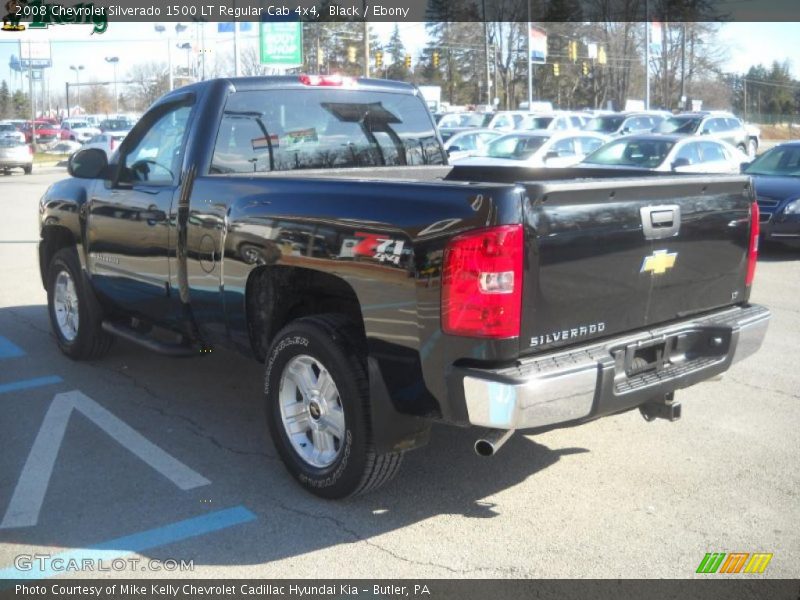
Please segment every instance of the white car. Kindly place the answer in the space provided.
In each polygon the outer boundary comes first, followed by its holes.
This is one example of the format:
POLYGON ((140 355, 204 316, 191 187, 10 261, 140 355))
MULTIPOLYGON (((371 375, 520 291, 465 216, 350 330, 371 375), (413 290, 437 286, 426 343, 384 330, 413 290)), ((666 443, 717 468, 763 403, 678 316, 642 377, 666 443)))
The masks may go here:
POLYGON ((109 160, 126 136, 128 132, 106 132, 97 135, 88 140, 84 146, 84 148, 99 148, 104 150, 109 160))
POLYGON ((579 113, 558 112, 556 113, 529 115, 523 119, 522 123, 518 129, 525 130, 535 130, 564 131, 582 129, 585 124, 589 121, 589 117, 579 113))
POLYGON ((491 166, 497 165, 529 167, 568 167, 579 163, 584 157, 603 145, 609 138, 604 135, 580 131, 555 132, 547 131, 530 131, 506 134, 490 142, 480 156, 476 156, 450 161, 455 165, 491 166))
POLYGON ((724 141, 707 138, 672 135, 647 134, 626 136, 611 141, 588 156, 579 165, 583 167, 591 167, 637 169, 662 172, 695 173, 714 173, 718 174, 739 173, 742 164, 749 160, 745 153, 724 141))
POLYGON ((95 136, 101 133, 99 128, 92 126, 87 120, 76 118, 68 118, 61 121, 61 139, 83 143, 87 142, 95 136))
POLYGON ((9 122, 0 122, 0 140, 11 140, 25 143, 26 139, 25 134, 19 131, 15 125, 9 122))
POLYGON ((468 157, 482 153, 489 142, 503 135, 503 132, 489 129, 473 129, 464 131, 453 134, 445 143, 444 147, 447 152, 450 161, 468 157))

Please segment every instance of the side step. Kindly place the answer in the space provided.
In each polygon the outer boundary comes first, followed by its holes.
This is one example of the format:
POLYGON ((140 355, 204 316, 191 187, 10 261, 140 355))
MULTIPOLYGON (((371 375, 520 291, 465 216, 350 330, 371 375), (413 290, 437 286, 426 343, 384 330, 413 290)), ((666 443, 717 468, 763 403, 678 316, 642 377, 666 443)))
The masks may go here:
POLYGON ((143 333, 123 324, 113 322, 105 319, 102 323, 102 329, 108 333, 134 343, 154 352, 173 357, 190 357, 197 356, 204 353, 208 353, 209 349, 203 349, 196 345, 184 343, 175 343, 160 341, 147 334, 143 333))

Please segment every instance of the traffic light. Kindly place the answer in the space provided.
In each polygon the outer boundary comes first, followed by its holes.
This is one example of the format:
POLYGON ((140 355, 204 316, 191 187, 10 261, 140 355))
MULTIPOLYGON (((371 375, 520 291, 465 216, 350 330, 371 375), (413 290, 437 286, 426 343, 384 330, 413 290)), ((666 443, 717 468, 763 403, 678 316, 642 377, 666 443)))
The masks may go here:
POLYGON ((355 46, 349 46, 347 49, 347 54, 348 62, 353 63, 357 62, 356 61, 356 54, 357 50, 355 46))
POLYGON ((383 61, 383 54, 381 51, 377 51, 375 55, 375 64, 376 68, 380 69, 382 67, 383 61))
POLYGON ((587 76, 589 73, 589 63, 585 61, 582 64, 582 72, 584 76, 587 76))
POLYGON ((432 54, 432 66, 435 68, 439 68, 440 56, 438 51, 434 51, 432 54))
POLYGON ((573 62, 577 62, 578 50, 577 41, 569 41, 569 57, 573 62))
POLYGON ((553 75, 557 77, 560 75, 560 70, 559 63, 554 63, 553 66, 553 75))
POLYGON ((406 69, 411 69, 412 59, 411 55, 407 54, 405 55, 404 64, 406 69))
POLYGON ((606 52, 604 48, 605 47, 600 47, 598 53, 598 64, 603 65, 607 64, 607 59, 606 52))

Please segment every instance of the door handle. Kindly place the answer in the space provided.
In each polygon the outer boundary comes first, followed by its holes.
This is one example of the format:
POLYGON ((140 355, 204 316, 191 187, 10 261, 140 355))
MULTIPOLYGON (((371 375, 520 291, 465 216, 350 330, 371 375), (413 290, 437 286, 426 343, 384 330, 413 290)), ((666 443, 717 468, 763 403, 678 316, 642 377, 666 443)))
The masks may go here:
POLYGON ((659 205, 661 206, 640 207, 640 213, 643 231, 645 239, 651 240, 662 239, 677 236, 679 232, 681 220, 681 210, 679 205, 659 205))

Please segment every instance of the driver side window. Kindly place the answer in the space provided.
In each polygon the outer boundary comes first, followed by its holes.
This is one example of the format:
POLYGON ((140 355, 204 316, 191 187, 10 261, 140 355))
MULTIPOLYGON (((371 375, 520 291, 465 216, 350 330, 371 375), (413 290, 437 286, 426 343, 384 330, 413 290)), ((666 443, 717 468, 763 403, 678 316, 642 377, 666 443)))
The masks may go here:
POLYGON ((133 148, 129 149, 124 158, 121 179, 131 183, 144 183, 150 185, 171 185, 177 182, 177 175, 181 165, 183 141, 190 112, 191 106, 182 105, 177 107, 158 118, 133 148))

